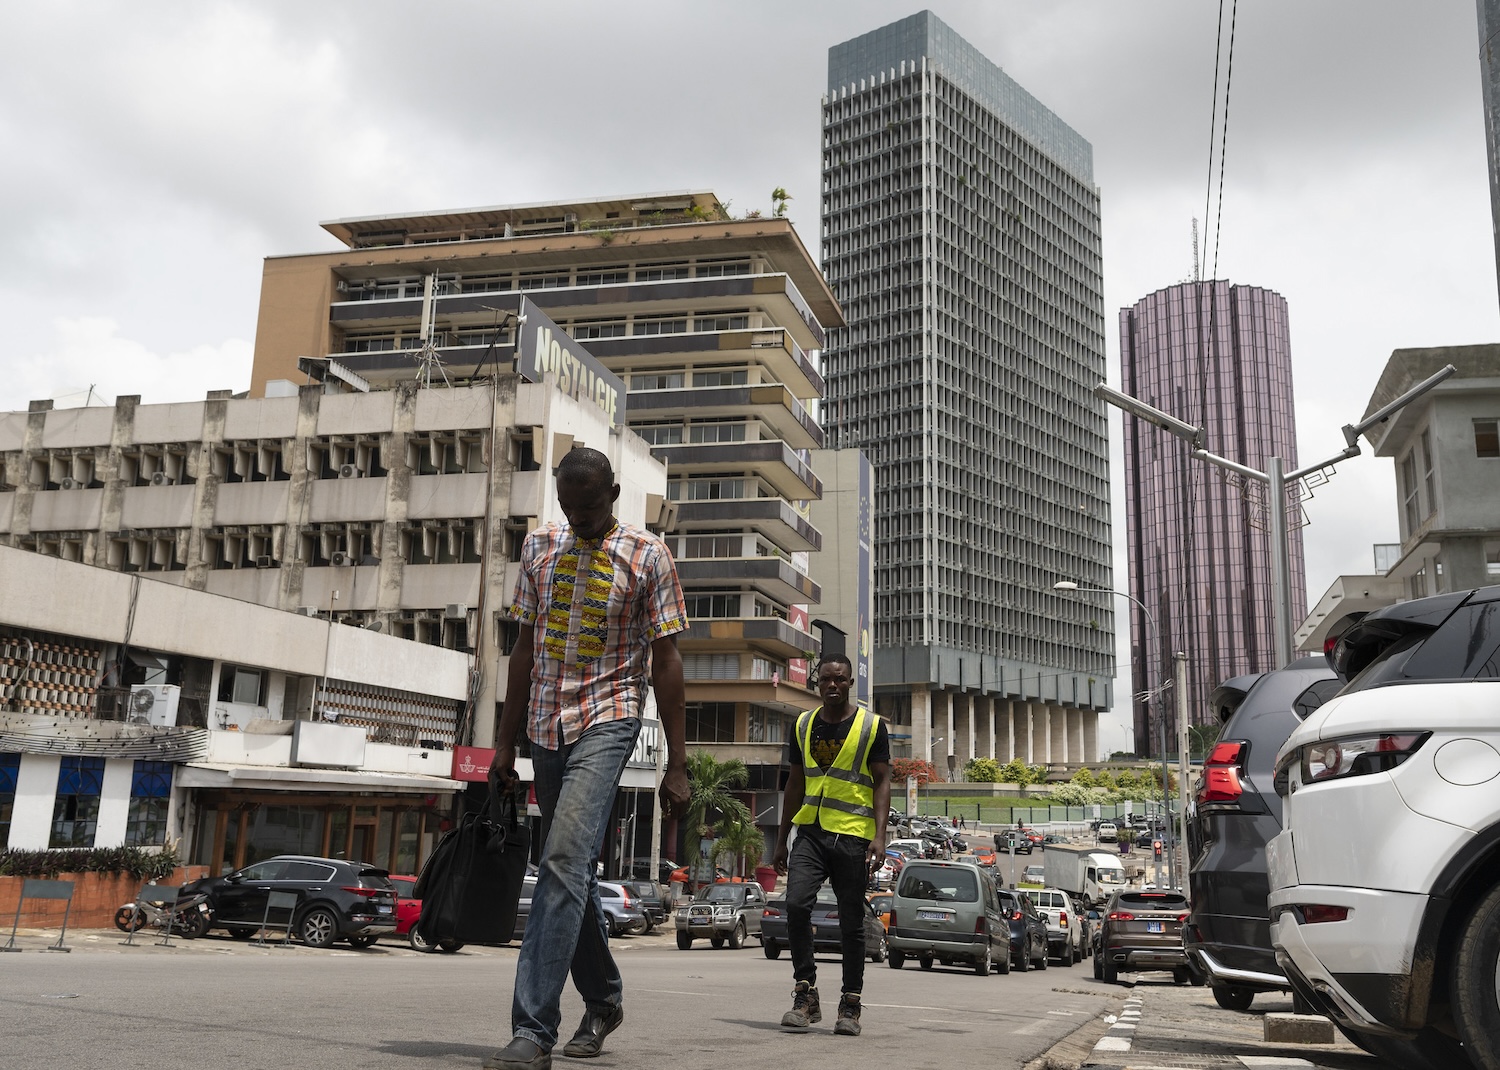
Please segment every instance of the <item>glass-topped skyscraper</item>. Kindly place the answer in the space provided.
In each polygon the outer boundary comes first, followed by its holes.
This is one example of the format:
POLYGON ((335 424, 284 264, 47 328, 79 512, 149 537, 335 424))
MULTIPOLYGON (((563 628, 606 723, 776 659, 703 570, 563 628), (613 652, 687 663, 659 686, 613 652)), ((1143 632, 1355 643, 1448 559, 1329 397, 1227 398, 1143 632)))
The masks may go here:
MULTIPOLYGON (((1132 608, 1133 677, 1137 694, 1156 690, 1172 671, 1172 652, 1187 653, 1188 707, 1193 723, 1212 723, 1208 699, 1213 688, 1231 677, 1277 668, 1268 517, 1262 484, 1233 476, 1190 455, 1188 443, 1129 416, 1123 420, 1130 592, 1151 608, 1156 628, 1152 637, 1139 611, 1132 608)), ((1267 471, 1271 457, 1283 458, 1285 470, 1295 470, 1297 454, 1287 302, 1272 290, 1215 280, 1178 284, 1159 290, 1120 312, 1122 386, 1125 392, 1204 430, 1205 449, 1259 471, 1267 471)), ((1307 615, 1301 526, 1291 526, 1288 537, 1292 621, 1301 622, 1307 615)), ((1170 692, 1150 708, 1136 700, 1133 716, 1137 753, 1160 753, 1154 712, 1174 704, 1170 692)), ((1288 518, 1300 517, 1299 503, 1291 500, 1288 518)))
POLYGON ((1098 198, 1089 143, 933 14, 925 11, 831 48, 823 120, 823 266, 849 327, 829 333, 826 424, 838 445, 864 450, 876 472, 874 671, 877 709, 919 756, 959 770, 971 756, 1071 764, 1097 759, 1097 713, 1111 704, 1113 620, 1109 599, 1058 595, 1052 584, 1065 578, 1093 588, 1111 586, 1106 418, 1091 389, 1106 376, 1098 198))

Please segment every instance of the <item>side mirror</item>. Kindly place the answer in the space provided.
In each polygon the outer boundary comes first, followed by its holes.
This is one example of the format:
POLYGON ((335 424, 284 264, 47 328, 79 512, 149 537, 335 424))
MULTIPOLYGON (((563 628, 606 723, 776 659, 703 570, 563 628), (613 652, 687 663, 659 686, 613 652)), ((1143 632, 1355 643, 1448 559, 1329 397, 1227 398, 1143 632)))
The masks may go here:
POLYGON ((237 884, 243 881, 244 878, 242 872, 233 872, 224 878, 228 883, 237 884))

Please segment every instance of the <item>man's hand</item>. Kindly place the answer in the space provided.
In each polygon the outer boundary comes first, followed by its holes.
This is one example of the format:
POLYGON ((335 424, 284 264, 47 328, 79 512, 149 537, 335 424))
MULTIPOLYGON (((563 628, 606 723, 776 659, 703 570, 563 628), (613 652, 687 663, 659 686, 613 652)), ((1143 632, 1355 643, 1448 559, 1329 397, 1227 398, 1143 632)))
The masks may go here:
POLYGON ((520 780, 514 769, 515 761, 515 744, 497 746, 488 774, 488 780, 491 787, 501 793, 513 792, 517 787, 520 780))
POLYGON ((774 850, 772 864, 778 875, 784 876, 788 873, 789 850, 786 837, 779 836, 774 850))
POLYGON ((878 834, 871 842, 867 849, 867 871, 872 872, 884 861, 885 853, 885 835, 878 834))
POLYGON ((691 792, 685 764, 674 763, 666 766, 659 792, 659 801, 664 813, 676 818, 680 818, 685 815, 691 796, 691 792))

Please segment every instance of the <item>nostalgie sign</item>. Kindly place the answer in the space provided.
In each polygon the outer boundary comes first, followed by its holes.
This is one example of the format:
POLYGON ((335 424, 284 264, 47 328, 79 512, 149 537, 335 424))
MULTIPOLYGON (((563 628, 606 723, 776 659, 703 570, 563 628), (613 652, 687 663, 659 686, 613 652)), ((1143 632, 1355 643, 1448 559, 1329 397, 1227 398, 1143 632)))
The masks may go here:
POLYGON ((533 303, 523 297, 521 301, 520 327, 517 340, 517 369, 522 378, 531 382, 542 382, 550 378, 562 393, 596 405, 608 415, 613 428, 625 427, 626 391, 624 382, 569 336, 533 303))

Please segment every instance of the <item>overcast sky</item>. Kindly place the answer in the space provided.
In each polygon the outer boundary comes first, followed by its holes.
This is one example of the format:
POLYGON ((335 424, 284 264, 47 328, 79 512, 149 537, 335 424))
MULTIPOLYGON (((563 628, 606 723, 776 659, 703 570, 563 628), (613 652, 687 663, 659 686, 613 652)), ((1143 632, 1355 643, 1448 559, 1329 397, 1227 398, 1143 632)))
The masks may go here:
MULTIPOLYGON (((785 186, 803 241, 817 250, 820 110, 828 47, 920 9, 890 0, 481 3, 55 3, 0 8, 0 36, 10 43, 0 74, 0 202, 8 254, 0 265, 0 307, 10 331, 0 352, 0 411, 50 396, 60 405, 130 392, 149 403, 198 398, 209 388, 247 389, 263 257, 335 247, 317 223, 339 217, 684 189, 713 189, 737 210, 770 208, 770 190, 785 186)), ((1497 298, 1474 9, 1471 0, 1254 0, 1238 13, 1217 276, 1278 290, 1289 302, 1302 463, 1341 449, 1340 426, 1359 418, 1392 348, 1497 341, 1497 298)), ((931 8, 1092 143, 1103 212, 1105 301, 1111 379, 1118 381, 1118 309, 1191 275, 1190 218, 1205 214, 1218 5, 1210 0, 949 0, 931 8)), ((1363 457, 1345 463, 1309 506, 1307 595, 1312 604, 1339 573, 1369 571, 1372 543, 1397 541, 1391 460, 1363 457)))

